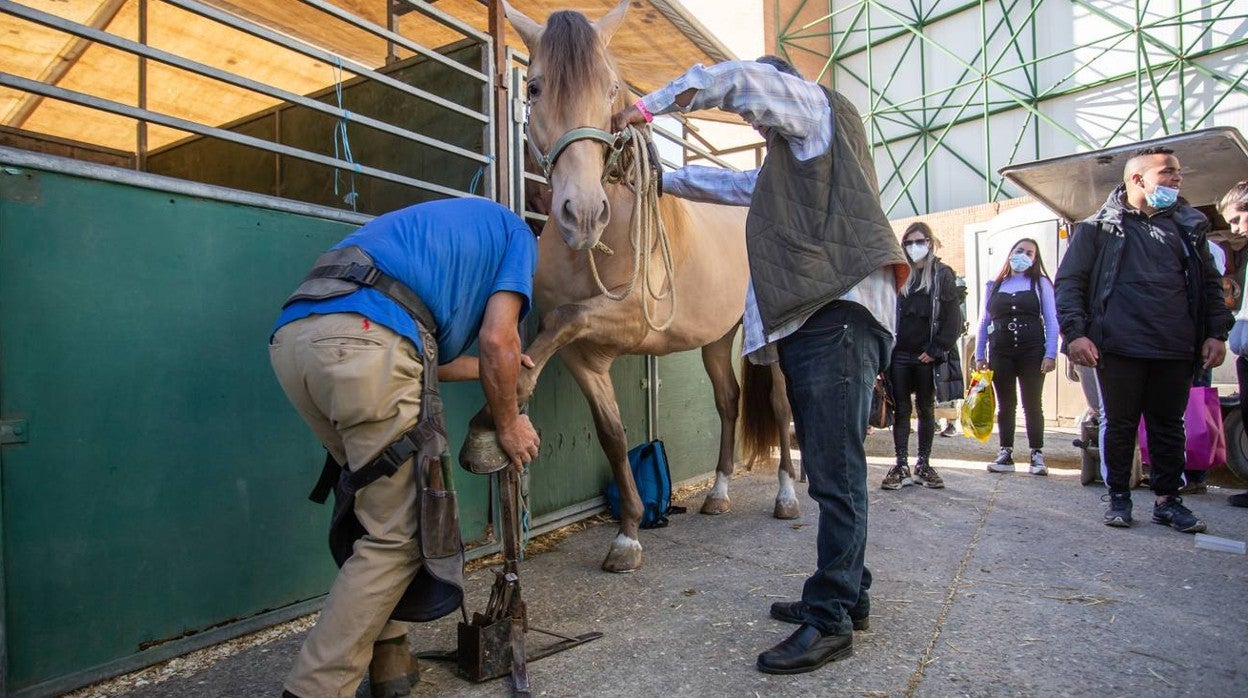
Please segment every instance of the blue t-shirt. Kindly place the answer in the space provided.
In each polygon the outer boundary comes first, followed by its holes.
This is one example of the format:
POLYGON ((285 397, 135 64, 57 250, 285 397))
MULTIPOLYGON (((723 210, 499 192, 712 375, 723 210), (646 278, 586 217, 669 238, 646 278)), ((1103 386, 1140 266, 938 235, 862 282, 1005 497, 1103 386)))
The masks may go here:
MULTIPOLYGON (((500 291, 514 292, 524 297, 521 318, 530 310, 537 255, 536 240, 527 224, 507 208, 485 199, 449 199, 419 204, 377 217, 335 245, 333 249, 355 245, 367 252, 384 272, 408 286, 428 307, 437 325, 438 363, 447 363, 462 354, 477 338, 489 296, 500 291)), ((416 324, 402 307, 377 290, 364 288, 353 293, 320 301, 298 300, 283 309, 273 329, 313 314, 358 313, 410 339, 423 352, 416 324)))

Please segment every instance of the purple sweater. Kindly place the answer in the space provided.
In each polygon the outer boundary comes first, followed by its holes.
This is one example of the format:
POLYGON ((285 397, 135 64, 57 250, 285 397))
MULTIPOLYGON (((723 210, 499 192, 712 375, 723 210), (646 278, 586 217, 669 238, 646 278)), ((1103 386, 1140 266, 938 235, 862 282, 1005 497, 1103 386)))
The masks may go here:
MULTIPOLYGON (((1039 293, 1045 336, 1045 358, 1056 359, 1059 339, 1059 326, 1056 313, 1053 284, 1046 278, 1042 277, 1037 286, 1039 293)), ((977 334, 975 356, 977 361, 985 360, 988 337, 987 327, 993 321, 987 306, 992 292, 995 281, 988 281, 985 287, 984 296, 984 307, 977 334)), ((999 290, 1008 293, 1015 293, 1030 289, 1032 281, 1024 275, 1015 273, 1006 278, 1002 283, 999 290)))

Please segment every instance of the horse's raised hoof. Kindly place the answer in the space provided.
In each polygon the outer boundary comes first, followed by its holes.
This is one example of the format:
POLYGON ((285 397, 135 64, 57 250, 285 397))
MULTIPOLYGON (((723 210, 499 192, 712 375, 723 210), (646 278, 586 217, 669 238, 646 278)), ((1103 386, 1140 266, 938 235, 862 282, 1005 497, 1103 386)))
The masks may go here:
POLYGON ((495 431, 479 428, 473 425, 470 429, 459 455, 460 465, 474 474, 488 474, 501 470, 509 465, 510 459, 502 450, 498 443, 495 431))
POLYGON ((605 571, 615 573, 626 573, 634 571, 641 567, 643 558, 641 545, 638 541, 623 534, 619 534, 612 544, 609 552, 601 567, 605 571))
POLYGON ((800 517, 800 507, 798 499, 784 500, 777 499, 774 506, 773 517, 777 519, 786 520, 796 519, 800 517))
POLYGON ((719 515, 731 512, 731 501, 726 497, 717 497, 708 495, 701 508, 700 512, 705 515, 719 515))

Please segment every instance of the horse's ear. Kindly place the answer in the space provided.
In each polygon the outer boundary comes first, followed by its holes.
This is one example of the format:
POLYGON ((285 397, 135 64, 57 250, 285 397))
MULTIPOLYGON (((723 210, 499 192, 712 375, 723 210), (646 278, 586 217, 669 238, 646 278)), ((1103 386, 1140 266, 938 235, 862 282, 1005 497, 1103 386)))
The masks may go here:
POLYGON ((506 17, 513 27, 519 34, 531 53, 535 51, 539 45, 543 27, 535 21, 529 18, 509 4, 506 0, 502 0, 502 5, 506 17))
POLYGON ((594 26, 601 42, 605 46, 609 44, 611 39, 616 31, 622 23, 631 0, 622 0, 619 4, 606 15, 596 22, 594 26))

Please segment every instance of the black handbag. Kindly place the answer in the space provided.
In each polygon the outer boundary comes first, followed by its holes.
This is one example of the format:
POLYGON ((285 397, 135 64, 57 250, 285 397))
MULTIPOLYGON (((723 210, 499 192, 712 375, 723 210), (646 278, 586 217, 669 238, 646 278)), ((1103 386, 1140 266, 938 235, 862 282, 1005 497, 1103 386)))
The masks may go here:
POLYGON ((936 363, 933 370, 937 403, 947 403, 963 398, 965 391, 965 385, 960 356, 956 346, 948 351, 944 360, 936 363))
MULTIPOLYGON (((945 354, 944 359, 934 362, 933 371, 936 403, 948 403, 963 398, 965 391, 965 384, 961 363, 961 359, 955 338, 955 343, 945 354)), ((939 315, 939 289, 932 289, 932 322, 930 331, 931 343, 933 343, 941 319, 939 315)), ((965 321, 962 328, 965 335, 965 321)))
POLYGON ((871 427, 883 429, 891 427, 894 422, 894 403, 891 390, 891 385, 886 375, 882 373, 877 376, 873 388, 868 422, 871 427))

